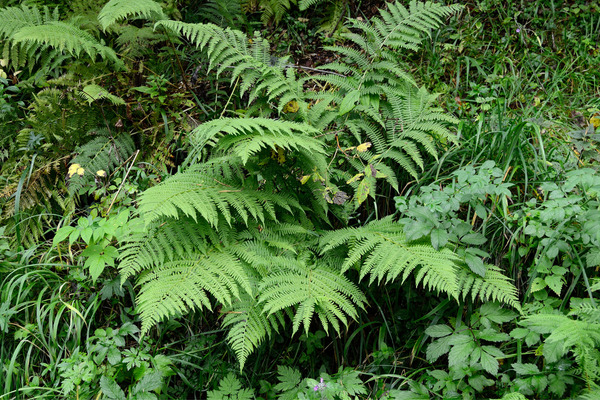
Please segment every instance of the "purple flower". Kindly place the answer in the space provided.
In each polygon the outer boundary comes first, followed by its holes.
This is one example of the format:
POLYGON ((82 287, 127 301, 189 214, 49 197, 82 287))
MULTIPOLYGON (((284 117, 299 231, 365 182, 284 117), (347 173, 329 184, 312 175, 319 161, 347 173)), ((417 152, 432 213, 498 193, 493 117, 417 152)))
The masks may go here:
POLYGON ((520 33, 521 29, 520 31, 520 28, 517 28, 516 31, 516 33, 520 33))
POLYGON ((314 391, 319 391, 319 386, 318 385, 314 387, 314 391))

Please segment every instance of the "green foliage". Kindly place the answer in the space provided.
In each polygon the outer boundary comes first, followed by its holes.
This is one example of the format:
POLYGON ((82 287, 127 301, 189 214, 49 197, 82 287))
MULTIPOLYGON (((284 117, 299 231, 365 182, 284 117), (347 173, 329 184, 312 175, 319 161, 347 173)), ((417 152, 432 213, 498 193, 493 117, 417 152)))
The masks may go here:
POLYGON ((138 0, 134 1, 116 0, 111 0, 106 3, 98 15, 98 20, 102 29, 106 30, 120 20, 127 18, 132 18, 158 19, 165 18, 160 4, 152 0, 138 0))
POLYGON ((96 186, 95 182, 98 180, 103 181, 117 168, 123 165, 128 158, 134 153, 135 146, 130 135, 126 134, 113 135, 107 130, 102 128, 89 132, 89 136, 93 138, 75 150, 76 155, 71 159, 68 177, 68 189, 71 194, 83 194, 96 186))
POLYGON ((59 21, 58 7, 51 12, 49 8, 45 7, 41 10, 35 6, 31 7, 21 6, 0 9, 0 18, 3 22, 0 26, 0 36, 4 42, 2 53, 4 58, 15 68, 26 64, 30 65, 31 70, 33 63, 46 64, 61 63, 64 59, 60 54, 65 51, 75 58, 84 53, 94 61, 98 55, 101 59, 111 61, 116 67, 121 67, 122 63, 112 48, 102 44, 89 33, 77 26, 72 22, 59 21))
POLYGON ((470 297, 474 299, 478 296, 484 300, 502 301, 518 309, 520 308, 516 289, 504 275, 496 268, 489 266, 483 277, 467 269, 463 259, 447 248, 436 250, 429 244, 408 241, 404 234, 404 226, 387 217, 359 228, 350 228, 331 232, 322 238, 323 252, 342 245, 348 245, 348 254, 341 268, 343 272, 357 265, 361 279, 370 273, 370 283, 376 280, 389 282, 402 275, 402 282, 416 269, 416 284, 421 283, 430 290, 445 292, 456 299, 470 297))

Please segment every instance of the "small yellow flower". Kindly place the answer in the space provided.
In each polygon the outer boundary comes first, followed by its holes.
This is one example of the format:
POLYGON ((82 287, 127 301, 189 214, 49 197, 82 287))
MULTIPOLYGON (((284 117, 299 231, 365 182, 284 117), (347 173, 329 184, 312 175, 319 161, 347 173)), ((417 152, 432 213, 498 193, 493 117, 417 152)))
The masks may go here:
POLYGON ((74 175, 76 174, 82 177, 85 171, 80 165, 75 163, 76 164, 72 164, 69 168, 67 176, 70 178, 74 175))
POLYGON ((106 171, 102 170, 98 170, 96 173, 97 176, 102 177, 106 177, 106 171))

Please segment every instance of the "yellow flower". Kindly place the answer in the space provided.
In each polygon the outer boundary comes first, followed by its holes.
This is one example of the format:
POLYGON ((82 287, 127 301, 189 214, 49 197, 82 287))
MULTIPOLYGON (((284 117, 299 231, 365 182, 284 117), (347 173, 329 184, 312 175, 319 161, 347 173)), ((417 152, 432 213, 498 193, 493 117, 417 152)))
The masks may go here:
POLYGON ((97 176, 102 177, 106 177, 106 171, 102 170, 98 170, 96 173, 97 176))
POLYGON ((80 165, 75 163, 70 166, 67 174, 69 178, 76 174, 82 177, 85 171, 80 165))

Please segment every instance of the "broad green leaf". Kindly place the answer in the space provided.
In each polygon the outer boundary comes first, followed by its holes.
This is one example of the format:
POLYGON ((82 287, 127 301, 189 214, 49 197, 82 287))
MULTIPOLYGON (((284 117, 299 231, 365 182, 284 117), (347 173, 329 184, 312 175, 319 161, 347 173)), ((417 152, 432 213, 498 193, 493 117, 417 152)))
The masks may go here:
POLYGON ((531 285, 531 293, 539 291, 543 289, 547 286, 547 284, 543 278, 538 277, 536 278, 535 278, 531 285))
POLYGON ((360 98, 360 91, 356 89, 347 94, 342 101, 340 105, 339 113, 338 113, 340 116, 345 114, 353 110, 357 102, 360 98))
POLYGON ((133 389, 134 393, 143 392, 148 392, 153 391, 159 389, 162 385, 162 374, 158 371, 150 373, 146 373, 138 382, 133 389))
POLYGON ((465 256, 465 261, 466 263, 473 272, 481 276, 481 277, 485 277, 486 269, 482 259, 479 257, 470 253, 466 253, 465 256))
POLYGON ((489 354, 485 352, 482 352, 480 361, 481 365, 485 371, 495 376, 498 374, 499 367, 499 363, 498 360, 489 354))
POLYGON ((475 347, 476 346, 472 339, 464 343, 453 346, 449 353, 448 360, 448 365, 452 367, 453 366, 461 366, 467 361, 475 347))
POLYGON ((57 231, 53 239, 53 245, 55 246, 59 243, 65 240, 76 228, 72 226, 64 226, 57 230, 57 231))
POLYGON ((511 364, 516 373, 522 375, 531 375, 538 374, 540 373, 539 369, 535 364, 527 363, 515 363, 511 364))
POLYGON ((484 375, 479 374, 472 377, 468 378, 469 385, 474 388, 477 392, 479 392, 483 391, 486 386, 490 386, 494 385, 494 381, 485 377, 484 375))
POLYGON ((487 240, 487 238, 483 235, 479 233, 470 233, 468 234, 463 236, 460 240, 464 243, 470 245, 480 245, 484 244, 487 240))
MULTIPOLYGON (((431 242, 433 247, 437 250, 438 250, 446 245, 448 241, 448 234, 445 229, 441 229, 435 228, 431 233, 431 242)), ((485 269, 484 272, 485 274, 485 269)))
POLYGON ((588 267, 596 267, 600 265, 600 249, 598 248, 593 248, 588 251, 586 258, 587 266, 588 267))

